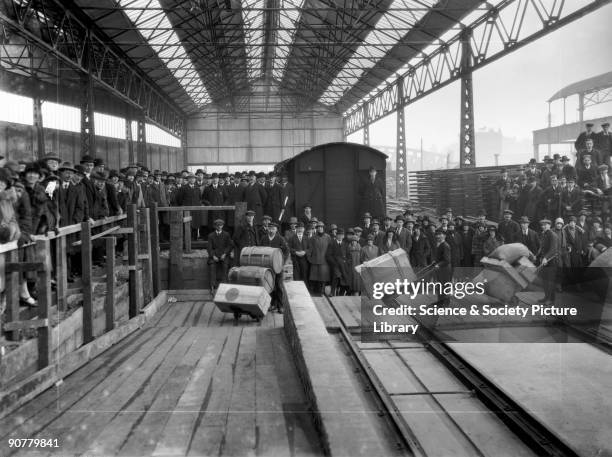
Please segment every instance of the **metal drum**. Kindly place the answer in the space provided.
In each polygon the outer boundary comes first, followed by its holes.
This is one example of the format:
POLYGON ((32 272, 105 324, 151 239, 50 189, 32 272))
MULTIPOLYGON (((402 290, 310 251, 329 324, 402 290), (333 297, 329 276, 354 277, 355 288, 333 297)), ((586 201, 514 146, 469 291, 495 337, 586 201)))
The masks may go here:
POLYGON ((238 284, 257 286, 262 286, 269 294, 274 290, 275 276, 272 270, 266 267, 250 266, 242 266, 240 267, 234 267, 229 270, 228 275, 228 279, 229 283, 238 284))
POLYGON ((269 268, 276 274, 280 274, 283 270, 284 261, 281 249, 262 246, 250 246, 242 249, 240 256, 240 266, 255 266, 269 268))

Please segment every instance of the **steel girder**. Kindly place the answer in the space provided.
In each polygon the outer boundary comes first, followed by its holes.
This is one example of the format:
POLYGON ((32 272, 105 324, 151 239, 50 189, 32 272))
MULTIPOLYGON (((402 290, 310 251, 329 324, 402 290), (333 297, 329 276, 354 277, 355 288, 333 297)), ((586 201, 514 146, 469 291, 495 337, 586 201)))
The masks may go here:
POLYGON ((184 113, 165 96, 144 73, 140 72, 133 63, 108 43, 109 39, 94 31, 57 0, 3 0, 0 4, 0 65, 9 71, 28 76, 36 76, 47 81, 69 81, 75 88, 79 86, 83 76, 89 74, 94 83, 135 108, 144 112, 147 120, 172 133, 180 136, 184 128, 184 113), (91 53, 89 72, 86 58, 89 48, 91 53), (28 60, 28 54, 34 54, 33 63, 28 60))
MULTIPOLYGON (((396 161, 396 198, 403 197, 407 197, 408 190, 407 173, 407 168, 406 164, 407 160, 406 154, 405 129, 405 114, 403 109, 397 111, 396 161)), ((398 88, 400 91, 399 97, 402 98, 403 85, 399 83, 398 88)))
POLYGON ((345 135, 349 135, 365 127, 364 106, 368 107, 368 122, 375 122, 462 77, 461 58, 461 38, 464 33, 472 33, 472 38, 469 42, 469 50, 472 59, 471 72, 482 67, 537 39, 586 15, 612 2, 612 0, 592 0, 574 11, 569 11, 564 1, 544 2, 537 0, 505 0, 442 45, 426 55, 417 63, 409 68, 402 76, 404 97, 398 99, 398 79, 351 109, 343 117, 345 135), (535 19, 539 22, 536 30, 527 30, 526 19, 535 19))

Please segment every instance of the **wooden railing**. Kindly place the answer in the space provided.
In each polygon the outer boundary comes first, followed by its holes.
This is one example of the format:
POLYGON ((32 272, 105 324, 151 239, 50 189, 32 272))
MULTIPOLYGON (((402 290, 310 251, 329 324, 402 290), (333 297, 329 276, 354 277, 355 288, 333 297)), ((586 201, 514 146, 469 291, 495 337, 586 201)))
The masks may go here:
MULTIPOLYGON (((238 202, 234 205, 214 206, 193 206, 159 207, 155 205, 151 208, 151 227, 159 227, 158 213, 167 211, 170 215, 169 219, 170 229, 169 276, 168 283, 171 290, 183 289, 183 252, 188 253, 192 252, 191 237, 191 225, 192 217, 191 212, 228 211, 234 211, 234 221, 236 225, 242 221, 246 212, 246 202, 238 202)), ((155 274, 153 278, 154 287, 159 288, 160 281, 159 274, 159 233, 152 233, 152 243, 155 239, 154 247, 155 255, 153 256, 154 270, 155 274)))
POLYGON ((50 338, 50 309, 57 305, 57 311, 62 312, 68 310, 68 260, 69 250, 80 249, 82 293, 82 325, 83 345, 91 342, 96 336, 114 330, 116 323, 115 294, 116 290, 116 245, 117 237, 127 236, 127 259, 128 279, 128 320, 138 316, 144 303, 148 303, 159 293, 159 287, 155 287, 151 278, 153 273, 152 264, 159 260, 152 256, 152 232, 157 233, 157 226, 151 231, 151 215, 157 213, 146 208, 137 209, 136 205, 130 205, 126 214, 63 227, 54 232, 32 236, 33 241, 20 247, 16 241, 0 245, 0 273, 5 280, 6 314, 2 328, 5 338, 10 341, 19 341, 27 329, 36 329, 38 344, 38 368, 41 369, 49 365, 51 345, 50 338), (92 251, 95 243, 104 243, 106 254, 106 289, 104 311, 104 328, 95 328, 94 303, 94 284, 92 251), (20 300, 19 293, 20 275, 31 270, 37 272, 36 283, 39 305, 31 310, 36 314, 20 316, 20 300), (34 249, 34 261, 24 262, 24 249, 34 249), (53 304, 52 277, 56 280, 57 301, 53 304))

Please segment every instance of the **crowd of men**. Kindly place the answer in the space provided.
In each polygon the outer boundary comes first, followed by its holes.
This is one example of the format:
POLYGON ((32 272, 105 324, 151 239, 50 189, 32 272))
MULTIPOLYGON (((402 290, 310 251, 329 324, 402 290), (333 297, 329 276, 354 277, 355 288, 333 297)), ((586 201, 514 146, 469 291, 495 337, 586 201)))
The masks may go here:
MULTIPOLYGON (((287 174, 245 172, 223 173, 151 171, 137 162, 121 170, 108 170, 103 160, 89 156, 82 157, 78 165, 63 161, 57 154, 49 153, 37 162, 6 161, 0 171, 0 242, 15 240, 26 242, 32 234, 43 234, 60 227, 122 214, 131 203, 140 206, 224 206, 246 201, 248 211, 244 221, 234 221, 234 212, 219 210, 192 213, 191 231, 193 239, 208 240, 209 262, 218 266, 211 269, 211 288, 224 278, 230 265, 237 264, 240 250, 247 246, 273 246, 281 248, 286 258, 292 257, 295 279, 304 280, 312 292, 321 292, 328 283, 335 294, 359 294, 361 285, 353 267, 396 248, 404 249, 416 270, 435 265, 440 277, 452 275, 452 268, 477 266, 481 259, 502 243, 521 242, 541 258, 551 258, 551 264, 564 267, 582 267, 612 244, 612 139, 607 122, 596 134, 590 122, 576 141, 576 160, 573 166, 567 156, 546 156, 540 168, 534 158, 513 177, 503 168, 495 185, 499 196, 499 226, 487 225, 484 213, 479 214, 476 223, 469 224, 450 209, 436 221, 408 212, 393 219, 388 216, 378 221, 368 213, 363 215, 363 227, 343 228, 318 220, 311 205, 304 205, 299 216, 293 213, 295 192, 287 174), (553 228, 540 231, 548 225, 553 228)), ((160 239, 166 242, 169 237, 169 213, 162 213, 160 220, 160 239)), ((71 255, 71 275, 80 272, 79 255, 71 255)), ((103 262, 104 253, 98 245, 94 253, 94 262, 103 262)), ((23 292, 22 299, 30 303, 29 293, 23 292)), ((380 214, 380 203, 371 210, 380 214)), ((550 302, 552 293, 547 292, 546 300, 550 302)))

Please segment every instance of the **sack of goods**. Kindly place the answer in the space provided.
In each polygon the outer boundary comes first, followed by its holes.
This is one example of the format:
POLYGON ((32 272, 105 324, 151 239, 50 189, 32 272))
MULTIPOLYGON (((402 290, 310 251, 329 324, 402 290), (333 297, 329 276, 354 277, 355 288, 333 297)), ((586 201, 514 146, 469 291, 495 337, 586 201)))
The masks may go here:
POLYGON ((242 314, 246 314, 259 321, 265 316, 270 306, 271 300, 270 294, 266 291, 264 287, 238 284, 233 284, 221 283, 218 288, 213 301, 220 311, 226 313, 233 313, 236 319, 240 318, 242 314))
POLYGON ((417 277, 411 265, 405 250, 400 248, 378 257, 355 267, 355 271, 359 274, 363 282, 364 292, 369 298, 373 298, 374 283, 395 283, 398 279, 403 281, 405 279, 411 282, 416 281, 417 277))
POLYGON ((588 266, 591 267, 612 268, 612 248, 607 249, 593 260, 588 266))
POLYGON ((513 264, 522 257, 530 257, 530 251, 524 244, 520 243, 511 243, 502 245, 495 249, 488 257, 490 258, 508 262, 509 264, 513 264))
POLYGON ((273 292, 275 284, 275 276, 272 270, 266 267, 252 266, 242 266, 231 268, 228 273, 228 282, 234 284, 239 284, 257 286, 263 287, 269 294, 273 292))
POLYGON ((250 246, 242 249, 240 256, 240 266, 256 266, 269 268, 276 274, 280 274, 283 270, 284 259, 281 249, 277 248, 262 246, 250 246))

